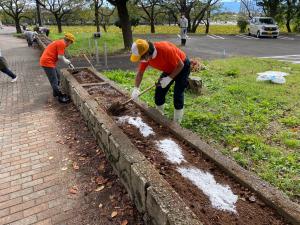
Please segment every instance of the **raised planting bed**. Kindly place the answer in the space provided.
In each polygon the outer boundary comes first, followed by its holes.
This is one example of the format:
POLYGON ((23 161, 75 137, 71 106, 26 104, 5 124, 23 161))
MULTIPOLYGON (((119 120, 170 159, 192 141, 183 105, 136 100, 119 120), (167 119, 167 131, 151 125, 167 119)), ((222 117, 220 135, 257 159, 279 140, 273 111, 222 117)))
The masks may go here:
POLYGON ((38 34, 37 36, 37 40, 38 44, 40 47, 42 51, 52 42, 48 37, 42 34, 38 34))
POLYGON ((109 115, 106 110, 113 102, 128 100, 126 94, 113 83, 90 69, 82 69, 92 77, 97 76, 101 79, 98 84, 94 82, 90 85, 86 83, 79 83, 75 77, 64 69, 62 83, 64 88, 71 96, 75 104, 80 110, 101 147, 133 199, 139 211, 145 214, 145 220, 151 224, 202 224, 217 225, 243 224, 247 225, 272 224, 300 224, 300 206, 288 199, 284 194, 224 156, 217 150, 212 148, 205 143, 196 135, 167 120, 156 111, 139 102, 131 103, 127 106, 127 110, 116 116, 109 115))

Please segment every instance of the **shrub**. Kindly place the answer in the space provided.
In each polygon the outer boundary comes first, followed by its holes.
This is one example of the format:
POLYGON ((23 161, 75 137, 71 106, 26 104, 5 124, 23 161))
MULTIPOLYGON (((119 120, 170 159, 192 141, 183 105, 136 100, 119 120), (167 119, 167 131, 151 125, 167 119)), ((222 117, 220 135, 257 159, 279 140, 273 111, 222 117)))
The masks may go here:
POLYGON ((241 17, 240 17, 237 22, 237 26, 239 27, 241 33, 244 33, 246 30, 246 28, 248 24, 248 22, 245 18, 241 17))

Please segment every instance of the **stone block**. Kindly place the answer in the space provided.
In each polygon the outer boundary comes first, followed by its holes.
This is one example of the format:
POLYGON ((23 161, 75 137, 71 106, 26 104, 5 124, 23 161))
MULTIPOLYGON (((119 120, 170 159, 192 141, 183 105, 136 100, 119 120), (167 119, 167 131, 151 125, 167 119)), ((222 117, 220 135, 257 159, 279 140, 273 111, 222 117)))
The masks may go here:
POLYGON ((203 85, 202 80, 200 77, 194 77, 192 76, 188 78, 188 89, 190 89, 193 93, 201 95, 199 94, 201 94, 203 85))

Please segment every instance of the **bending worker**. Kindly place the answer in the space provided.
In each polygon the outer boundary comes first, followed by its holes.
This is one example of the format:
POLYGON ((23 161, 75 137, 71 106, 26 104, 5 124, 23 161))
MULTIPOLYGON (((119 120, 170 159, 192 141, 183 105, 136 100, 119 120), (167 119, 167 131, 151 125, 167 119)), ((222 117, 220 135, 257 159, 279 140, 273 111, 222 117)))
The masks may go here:
POLYGON ((59 88, 60 77, 59 72, 56 67, 56 66, 58 59, 62 60, 65 64, 69 65, 70 68, 74 69, 74 67, 71 63, 71 61, 66 58, 65 59, 64 53, 65 55, 65 49, 69 46, 74 43, 75 39, 75 38, 72 34, 68 33, 64 35, 64 39, 54 41, 48 45, 46 49, 44 51, 40 59, 40 64, 43 68, 47 76, 53 90, 53 96, 56 97, 58 96, 60 101, 64 96, 61 92, 59 88))
POLYGON ((163 72, 159 79, 159 84, 155 90, 155 103, 158 110, 163 114, 164 110, 165 97, 172 84, 175 83, 174 92, 174 121, 180 123, 183 117, 184 99, 184 91, 187 86, 190 72, 190 62, 185 53, 170 42, 158 42, 152 43, 142 39, 138 39, 133 44, 131 49, 132 53, 130 58, 132 62, 140 62, 138 71, 135 80, 135 87, 132 92, 132 98, 137 99, 140 92, 139 89, 143 76, 144 72, 148 66, 150 66, 163 72))

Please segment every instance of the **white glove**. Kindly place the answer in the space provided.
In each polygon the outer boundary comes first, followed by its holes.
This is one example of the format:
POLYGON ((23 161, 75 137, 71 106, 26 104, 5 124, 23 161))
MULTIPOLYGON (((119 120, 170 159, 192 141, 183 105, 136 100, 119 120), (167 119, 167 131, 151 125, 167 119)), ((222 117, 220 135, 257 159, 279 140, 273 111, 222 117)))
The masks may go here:
POLYGON ((75 68, 70 62, 69 67, 71 69, 75 69, 75 68))
POLYGON ((172 80, 172 78, 168 76, 161 78, 160 81, 161 87, 164 88, 168 86, 168 85, 172 80))
POLYGON ((134 88, 131 94, 131 98, 134 100, 137 100, 140 93, 140 92, 139 88, 135 87, 134 88))

